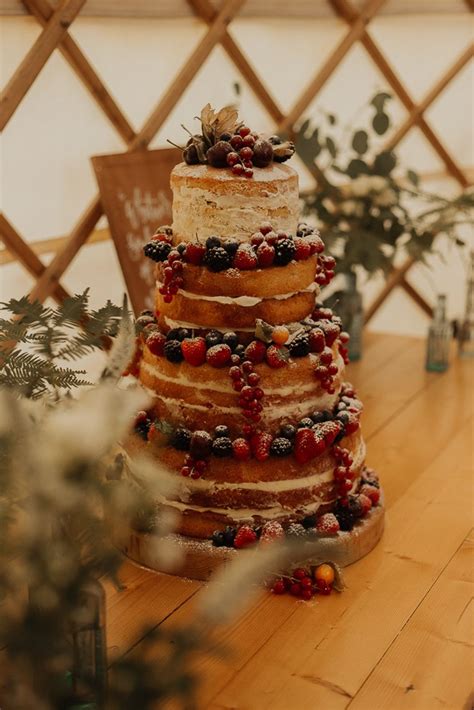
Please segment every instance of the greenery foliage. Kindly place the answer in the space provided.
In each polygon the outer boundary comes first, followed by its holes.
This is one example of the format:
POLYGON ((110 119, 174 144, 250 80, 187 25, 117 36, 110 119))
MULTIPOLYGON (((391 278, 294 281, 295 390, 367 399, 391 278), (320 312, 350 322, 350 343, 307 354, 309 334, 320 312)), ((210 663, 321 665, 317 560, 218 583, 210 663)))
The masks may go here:
POLYGON ((333 114, 327 114, 323 124, 315 127, 307 120, 300 126, 295 139, 296 152, 318 179, 317 189, 305 196, 305 213, 316 218, 328 251, 337 258, 337 271, 347 272, 360 265, 370 274, 380 270, 387 273, 392 270, 396 256, 402 250, 416 259, 423 259, 426 253, 432 250, 436 236, 443 233, 459 246, 464 246, 458 229, 462 224, 472 223, 474 216, 474 190, 467 190, 452 200, 421 190, 417 172, 408 169, 403 176, 398 170, 399 162, 396 153, 381 147, 381 139, 387 132, 391 124, 388 106, 392 97, 388 93, 380 92, 373 97, 369 107, 370 125, 366 128, 349 129, 341 132, 338 120, 333 114))

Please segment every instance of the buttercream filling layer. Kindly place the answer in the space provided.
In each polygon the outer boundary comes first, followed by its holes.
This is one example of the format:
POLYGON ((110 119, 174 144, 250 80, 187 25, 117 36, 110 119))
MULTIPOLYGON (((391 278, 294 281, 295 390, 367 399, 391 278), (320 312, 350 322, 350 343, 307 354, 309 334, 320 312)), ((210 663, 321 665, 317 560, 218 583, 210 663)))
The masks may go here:
MULTIPOLYGON (((225 305, 231 305, 238 306, 243 308, 256 306, 264 301, 281 300, 286 300, 300 294, 315 292, 318 288, 317 283, 312 283, 310 286, 302 290, 284 294, 279 294, 275 295, 270 298, 261 298, 245 296, 234 297, 226 296, 211 296, 198 294, 187 291, 183 289, 179 289, 178 293, 184 297, 190 300, 208 301, 225 305)), ((157 280, 157 287, 158 289, 164 285, 157 280)))

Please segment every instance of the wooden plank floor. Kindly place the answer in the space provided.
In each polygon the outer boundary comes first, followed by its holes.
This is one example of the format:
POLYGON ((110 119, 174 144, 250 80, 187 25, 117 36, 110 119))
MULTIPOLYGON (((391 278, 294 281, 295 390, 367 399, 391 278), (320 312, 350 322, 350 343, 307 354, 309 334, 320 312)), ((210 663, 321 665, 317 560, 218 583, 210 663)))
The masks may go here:
MULTIPOLYGON (((367 335, 363 360, 349 367, 348 375, 365 404, 363 428, 368 444, 368 463, 378 469, 384 486, 387 511, 386 530, 380 545, 365 559, 346 569, 347 591, 302 603, 290 597, 274 597, 266 592, 234 623, 222 629, 218 636, 233 652, 225 661, 207 656, 198 659, 197 668, 202 679, 198 707, 213 710, 327 710, 347 708, 354 710, 433 710, 440 708, 471 710, 474 706, 473 679, 474 602, 473 583, 473 487, 474 363, 452 357, 450 370, 442 375, 424 372, 424 341, 406 337, 367 335)), ((125 562, 121 576, 126 588, 122 593, 108 588, 108 640, 111 661, 141 644, 145 627, 182 625, 192 620, 195 598, 203 584, 148 572, 125 562)))

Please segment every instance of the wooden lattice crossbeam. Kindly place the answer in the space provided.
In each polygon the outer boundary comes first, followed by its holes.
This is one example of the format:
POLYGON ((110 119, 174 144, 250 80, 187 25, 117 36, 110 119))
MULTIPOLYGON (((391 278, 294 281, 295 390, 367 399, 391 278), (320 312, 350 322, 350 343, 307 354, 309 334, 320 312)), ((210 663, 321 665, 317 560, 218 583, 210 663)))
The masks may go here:
MULTIPOLYGON (((360 42, 408 111, 408 117, 391 137, 387 147, 392 148, 415 126, 419 127, 445 164, 448 171, 463 187, 468 184, 467 178, 426 121, 424 113, 473 56, 472 46, 463 51, 457 60, 438 81, 419 104, 415 102, 367 30, 367 26, 387 0, 367 0, 359 11, 348 0, 328 0, 338 15, 348 23, 349 29, 298 98, 289 112, 285 115, 227 28, 246 0, 228 0, 217 10, 210 0, 187 0, 195 14, 208 24, 208 30, 176 76, 139 132, 135 132, 126 117, 85 55, 67 31, 86 0, 63 0, 57 8, 47 0, 22 0, 25 6, 45 28, 7 85, 0 100, 0 127, 6 125, 54 49, 58 48, 126 144, 128 150, 146 149, 215 46, 220 44, 273 120, 278 129, 291 132, 353 45, 360 42)), ((5 217, 0 217, 0 231, 7 247, 38 280, 29 297, 43 300, 52 293, 57 300, 67 295, 59 282, 80 249, 90 236, 103 212, 98 194, 88 206, 73 229, 63 247, 59 249, 50 264, 46 268, 5 217)), ((369 319, 396 285, 400 285, 427 313, 431 308, 405 279, 413 261, 408 259, 404 265, 393 273, 367 313, 369 319)), ((466 5, 472 10, 472 0, 466 0, 466 5)), ((319 171, 316 165, 313 172, 318 179, 319 171)))

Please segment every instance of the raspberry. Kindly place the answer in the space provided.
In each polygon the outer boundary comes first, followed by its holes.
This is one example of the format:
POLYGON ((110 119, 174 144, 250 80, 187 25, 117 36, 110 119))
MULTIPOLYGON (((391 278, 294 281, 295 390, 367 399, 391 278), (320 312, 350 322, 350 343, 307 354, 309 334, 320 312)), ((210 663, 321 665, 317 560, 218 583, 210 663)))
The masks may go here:
POLYGON ((330 535, 335 534, 340 531, 340 526, 338 521, 334 514, 330 513, 326 513, 321 516, 318 520, 316 526, 316 530, 320 533, 326 535, 330 535))
POLYGON ((372 502, 370 498, 366 495, 362 493, 360 493, 357 497, 358 501, 361 506, 362 510, 362 516, 365 516, 369 511, 372 507, 372 502))
POLYGON ((290 341, 289 346, 290 355, 294 357, 303 357, 309 354, 310 348, 309 337, 307 333, 304 332, 297 335, 290 341))
POLYGON ((256 255, 252 248, 248 245, 241 245, 235 254, 233 262, 233 266, 241 270, 252 270, 256 268, 258 263, 256 255))
POLYGON ((374 506, 377 505, 380 499, 380 489, 372 485, 368 484, 363 484, 360 490, 360 494, 368 497, 374 506))
POLYGON ((172 248, 169 242, 152 240, 145 245, 143 250, 145 256, 151 259, 156 262, 163 262, 167 259, 170 252, 172 248))
POLYGON ((164 352, 164 347, 166 342, 166 338, 162 333, 158 332, 152 332, 148 337, 146 341, 146 345, 152 354, 159 356, 163 356, 164 352))
POLYGON ((257 253, 258 265, 263 268, 273 265, 275 257, 275 248, 271 245, 265 241, 259 245, 257 249, 257 253))
POLYGON ((184 257, 187 262, 193 265, 201 265, 203 261, 206 251, 205 245, 199 242, 187 243, 184 253, 184 257))
POLYGON ((181 348, 181 341, 174 339, 166 342, 164 346, 164 353, 167 359, 171 362, 175 363, 179 363, 183 360, 183 356, 181 348))
POLYGON ((285 239, 280 239, 276 242, 275 247, 275 264, 282 266, 286 265, 291 262, 295 254, 296 248, 293 239, 287 238, 285 239))
POLYGON ((258 364, 262 362, 265 358, 266 352, 266 346, 263 342, 258 340, 254 340, 246 347, 245 352, 245 356, 247 360, 254 364, 258 364))
POLYGON ((272 456, 281 457, 287 456, 292 452, 293 446, 292 442, 288 439, 283 437, 278 437, 273 440, 271 445, 270 452, 272 456))
POLYGON ((270 434, 263 432, 257 432, 251 437, 250 441, 250 445, 253 456, 258 460, 256 461, 262 462, 268 459, 270 455, 270 449, 272 441, 272 437, 270 434))
POLYGON ((289 359, 289 350, 284 346, 270 345, 266 351, 266 359, 269 366, 276 369, 280 368, 286 365, 289 359))
POLYGON ((301 238, 295 238, 294 242, 296 249, 294 256, 296 260, 306 260, 311 254, 311 247, 310 243, 306 240, 301 238))
POLYGON ((233 450, 232 443, 231 439, 225 436, 215 438, 212 445, 212 453, 216 456, 222 458, 226 457, 231 455, 233 450))
POLYGON ((251 451, 250 446, 247 440, 243 438, 236 438, 232 443, 233 454, 235 459, 244 461, 249 459, 251 451))
POLYGON ((217 345, 212 346, 207 352, 206 357, 208 363, 213 367, 222 367, 228 364, 231 358, 232 352, 229 346, 222 343, 217 345))
POLYGON ((234 547, 239 549, 251 545, 257 541, 257 536, 254 530, 250 526, 244 525, 238 529, 234 539, 234 547))
POLYGON ((261 532, 260 539, 261 542, 266 543, 273 541, 277 539, 281 539, 285 537, 285 534, 282 525, 276 521, 272 521, 264 524, 261 532))
POLYGON ((191 338, 187 338, 182 341, 181 348, 185 361, 191 365, 195 366, 199 366, 206 362, 206 342, 204 338, 201 337, 191 338))

